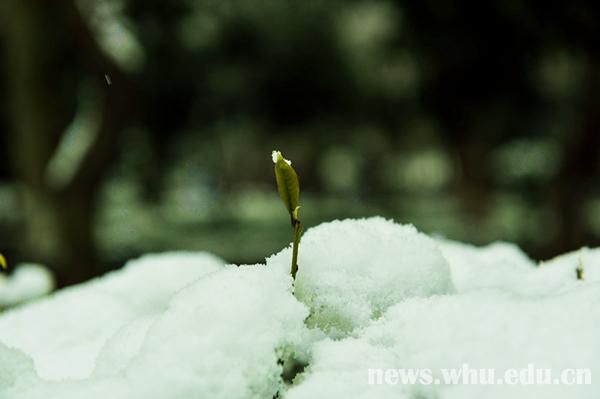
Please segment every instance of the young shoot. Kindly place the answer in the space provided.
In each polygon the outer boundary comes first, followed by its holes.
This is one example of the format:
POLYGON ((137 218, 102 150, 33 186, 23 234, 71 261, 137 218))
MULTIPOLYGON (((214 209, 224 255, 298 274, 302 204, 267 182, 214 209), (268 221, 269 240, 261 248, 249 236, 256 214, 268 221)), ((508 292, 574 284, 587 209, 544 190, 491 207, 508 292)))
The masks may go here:
POLYGON ((7 268, 7 264, 6 260, 2 254, 0 254, 0 269, 5 269, 7 268))
POLYGON ((576 279, 579 280, 584 280, 584 273, 583 258, 583 254, 580 252, 577 266, 575 270, 576 272, 576 279))
POLYGON ((291 267, 291 275, 294 280, 298 269, 297 259, 298 257, 298 249, 302 230, 301 223, 299 219, 299 196, 300 190, 298 177, 295 171, 291 165, 291 161, 285 159, 280 151, 272 151, 272 159, 275 165, 274 168, 278 191, 281 198, 289 214, 293 232, 293 243, 291 267))

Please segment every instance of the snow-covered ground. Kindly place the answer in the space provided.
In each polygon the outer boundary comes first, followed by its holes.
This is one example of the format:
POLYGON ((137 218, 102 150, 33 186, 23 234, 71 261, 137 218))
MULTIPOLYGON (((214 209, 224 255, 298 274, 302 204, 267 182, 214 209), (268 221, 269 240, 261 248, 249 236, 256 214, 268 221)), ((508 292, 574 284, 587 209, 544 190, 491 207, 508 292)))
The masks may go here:
POLYGON ((415 228, 377 218, 329 222, 308 230, 302 238, 295 289, 289 276, 290 248, 268 258, 265 265, 226 265, 224 261, 206 253, 170 253, 146 256, 128 263, 123 269, 93 281, 58 292, 49 297, 0 315, 0 399, 85 398, 148 399, 233 398, 340 399, 376 398, 425 399, 486 398, 600 398, 600 314, 600 250, 584 249, 537 265, 513 245, 505 243, 476 247, 418 233, 415 228), (569 368, 590 369, 591 385, 481 384, 369 384, 369 370, 429 370, 441 380, 445 369, 466 367, 493 369, 499 374, 508 369, 547 368, 557 372, 569 368), (582 266, 585 280, 577 280, 575 268, 582 266))

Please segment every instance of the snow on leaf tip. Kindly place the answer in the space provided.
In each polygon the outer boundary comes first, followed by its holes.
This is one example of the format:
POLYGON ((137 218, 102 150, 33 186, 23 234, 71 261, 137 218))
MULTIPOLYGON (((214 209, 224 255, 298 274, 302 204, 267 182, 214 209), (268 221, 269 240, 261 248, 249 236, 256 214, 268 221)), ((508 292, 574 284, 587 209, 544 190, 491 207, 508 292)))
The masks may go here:
POLYGON ((299 196, 299 183, 297 175, 290 162, 284 158, 280 151, 273 151, 272 156, 273 161, 275 164, 274 168, 278 191, 283 202, 293 220, 298 220, 299 196))

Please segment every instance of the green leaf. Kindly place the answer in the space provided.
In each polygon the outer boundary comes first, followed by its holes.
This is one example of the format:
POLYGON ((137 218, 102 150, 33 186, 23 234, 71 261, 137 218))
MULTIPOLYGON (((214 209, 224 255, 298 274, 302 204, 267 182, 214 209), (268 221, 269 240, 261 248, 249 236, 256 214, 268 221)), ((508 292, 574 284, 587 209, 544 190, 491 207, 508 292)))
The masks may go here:
POLYGON ((290 215, 293 224, 298 220, 299 198, 299 183, 297 174, 291 165, 291 162, 283 158, 283 155, 278 151, 273 151, 272 156, 274 164, 275 162, 274 170, 279 194, 290 215))
POLYGON ((0 267, 4 269, 8 268, 7 267, 7 263, 6 260, 2 254, 0 254, 0 267))

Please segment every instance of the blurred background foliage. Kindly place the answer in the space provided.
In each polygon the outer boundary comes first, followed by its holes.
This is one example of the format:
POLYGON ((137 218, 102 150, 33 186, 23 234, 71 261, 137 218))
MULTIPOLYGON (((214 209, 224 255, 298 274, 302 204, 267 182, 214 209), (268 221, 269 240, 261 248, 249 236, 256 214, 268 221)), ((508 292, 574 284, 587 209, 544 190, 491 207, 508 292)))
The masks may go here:
POLYGON ((538 260, 600 241, 600 46, 599 6, 591 1, 550 2, 517 0, 470 1, 212 0, 2 0, 0 7, 0 244, 10 261, 39 261, 54 268, 61 286, 81 281, 122 264, 124 260, 145 252, 182 249, 211 251, 235 263, 257 263, 290 242, 289 221, 277 197, 270 156, 271 149, 281 149, 301 175, 303 224, 307 227, 334 218, 380 215, 416 225, 420 230, 480 244, 496 240, 515 241, 538 260))

